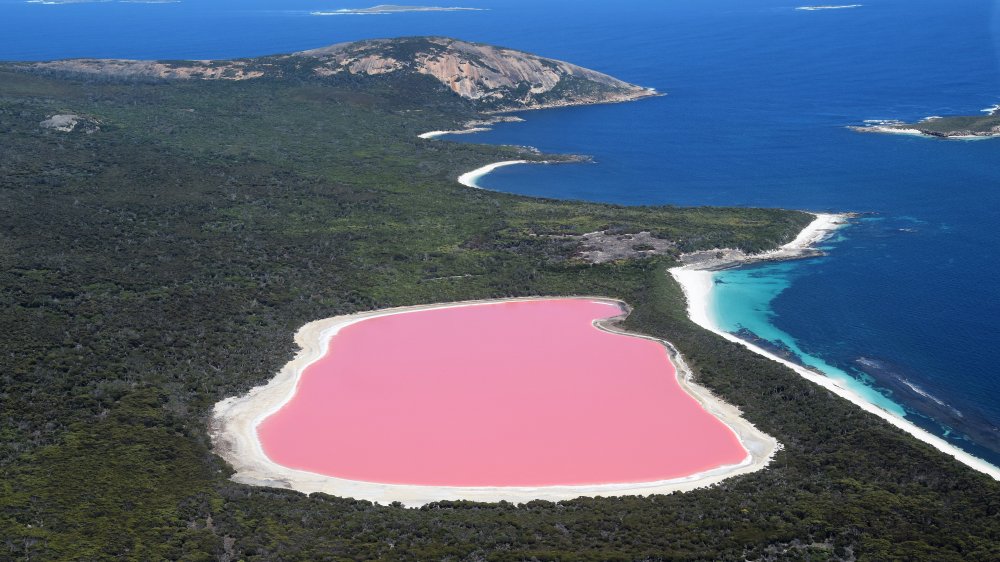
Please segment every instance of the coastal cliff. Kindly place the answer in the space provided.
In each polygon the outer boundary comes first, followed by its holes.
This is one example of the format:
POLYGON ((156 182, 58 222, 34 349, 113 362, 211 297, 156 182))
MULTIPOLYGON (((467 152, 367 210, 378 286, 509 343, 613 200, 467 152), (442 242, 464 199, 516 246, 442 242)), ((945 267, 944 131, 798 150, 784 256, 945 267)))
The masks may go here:
POLYGON ((628 83, 605 74, 569 63, 516 50, 440 37, 408 37, 392 39, 377 39, 346 43, 290 54, 237 60, 147 61, 116 59, 77 59, 40 62, 20 67, 35 71, 107 76, 111 78, 181 80, 246 80, 294 77, 336 82, 360 78, 425 76, 431 78, 480 109, 486 111, 505 111, 628 101, 659 94, 654 90, 628 83))

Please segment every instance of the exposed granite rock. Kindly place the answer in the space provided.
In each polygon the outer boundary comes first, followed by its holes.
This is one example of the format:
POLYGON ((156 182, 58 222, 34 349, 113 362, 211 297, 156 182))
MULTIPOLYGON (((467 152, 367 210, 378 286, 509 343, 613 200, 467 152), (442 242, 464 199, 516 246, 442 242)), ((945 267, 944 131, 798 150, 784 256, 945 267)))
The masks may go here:
POLYGON ((580 245, 579 257, 590 263, 604 263, 624 259, 633 259, 655 255, 676 254, 676 244, 672 241, 656 238, 648 231, 624 234, 610 233, 606 231, 599 231, 577 236, 568 237, 579 241, 580 245))
POLYGON ((500 110, 625 101, 658 94, 654 90, 627 83, 602 73, 564 62, 510 49, 440 37, 419 37, 395 39, 378 39, 339 44, 301 52, 295 55, 315 57, 322 62, 313 72, 326 76, 342 73, 375 75, 403 71, 409 71, 431 76, 464 98, 492 103, 500 110))
POLYGON ((88 134, 96 132, 100 130, 98 121, 94 119, 74 114, 56 114, 39 123, 39 126, 44 129, 48 129, 60 132, 71 132, 78 129, 88 134))
MULTIPOLYGON (((773 252, 760 254, 750 254, 741 250, 728 248, 699 251, 683 254, 680 259, 683 264, 694 266, 700 269, 727 269, 747 264, 764 261, 783 261, 790 258, 790 256, 773 252)), ((792 258, 804 258, 824 255, 823 251, 813 248, 802 248, 792 258)))

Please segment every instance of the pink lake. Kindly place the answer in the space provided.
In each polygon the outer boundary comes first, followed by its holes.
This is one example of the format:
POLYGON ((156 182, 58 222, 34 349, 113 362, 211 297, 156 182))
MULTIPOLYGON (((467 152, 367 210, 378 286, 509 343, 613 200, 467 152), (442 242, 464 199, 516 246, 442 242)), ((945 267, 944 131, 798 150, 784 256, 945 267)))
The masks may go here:
POLYGON ((375 317, 347 326, 331 338, 327 354, 304 370, 293 399, 258 425, 258 436, 266 455, 279 465, 342 478, 380 483, 456 486, 541 486, 648 482, 676 478, 743 461, 748 454, 730 428, 704 410, 679 384, 665 347, 654 341, 600 331, 592 321, 622 314, 618 306, 590 300, 566 298, 459 306, 375 317))

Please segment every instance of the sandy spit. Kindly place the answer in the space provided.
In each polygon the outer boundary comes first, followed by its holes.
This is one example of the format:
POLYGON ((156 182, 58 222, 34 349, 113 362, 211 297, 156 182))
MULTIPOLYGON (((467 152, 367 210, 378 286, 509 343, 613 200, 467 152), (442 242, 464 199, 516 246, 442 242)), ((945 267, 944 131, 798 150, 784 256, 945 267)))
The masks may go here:
MULTIPOLYGON (((682 288, 688 303, 688 315, 694 323, 730 341, 740 344, 754 352, 787 366, 806 379, 851 402, 866 411, 876 415, 898 428, 972 468, 1000 480, 1000 468, 970 454, 908 421, 869 402, 855 392, 818 372, 794 363, 720 329, 716 323, 710 310, 712 290, 714 286, 714 270, 721 269, 722 263, 709 261, 672 268, 670 273, 682 288)), ((847 215, 825 214, 816 214, 816 219, 801 232, 795 240, 774 251, 758 254, 728 265, 732 267, 761 260, 792 259, 816 254, 811 246, 827 237, 840 226, 845 224, 847 215)))
POLYGON ((325 355, 330 338, 346 326, 370 318, 437 308, 490 304, 511 301, 543 299, 543 297, 473 301, 395 308, 334 317, 308 323, 296 333, 295 340, 302 350, 267 384, 253 388, 245 395, 224 399, 215 405, 210 430, 214 450, 234 467, 235 473, 231 479, 239 483, 292 489, 305 493, 319 492, 382 503, 398 501, 407 506, 414 507, 437 501, 458 499, 492 502, 503 500, 520 503, 536 499, 559 501, 584 496, 608 496, 664 494, 710 486, 730 477, 756 471, 766 467, 780 446, 774 438, 765 434, 741 417, 739 409, 723 401, 695 382, 692 373, 678 352, 669 342, 623 331, 615 323, 628 314, 628 307, 621 301, 599 297, 572 297, 618 305, 624 313, 620 316, 595 322, 595 326, 606 331, 654 340, 664 345, 675 367, 681 387, 691 395, 710 413, 725 423, 739 439, 748 453, 741 463, 717 468, 681 478, 641 483, 527 487, 472 487, 387 484, 342 479, 289 468, 274 463, 264 454, 256 432, 257 425, 293 397, 299 379, 307 366, 325 355))

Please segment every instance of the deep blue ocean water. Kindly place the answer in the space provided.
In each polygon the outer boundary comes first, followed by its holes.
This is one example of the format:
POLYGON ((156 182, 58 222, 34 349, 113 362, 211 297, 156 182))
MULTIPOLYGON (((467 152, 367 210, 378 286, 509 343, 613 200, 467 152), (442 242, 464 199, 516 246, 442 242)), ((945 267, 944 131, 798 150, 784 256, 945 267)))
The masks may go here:
POLYGON ((489 11, 417 13, 371 16, 310 16, 311 11, 376 4, 319 0, 185 0, 171 4, 97 3, 47 5, 0 0, 0 60, 35 60, 72 57, 223 58, 287 52, 360 38, 436 34, 509 46, 575 62, 670 94, 636 103, 528 112, 524 123, 498 125, 492 132, 451 138, 456 141, 532 145, 546 151, 593 154, 596 164, 503 167, 479 182, 489 188, 526 194, 637 204, 772 206, 820 211, 854 211, 868 213, 827 243, 827 257, 719 273, 716 310, 720 324, 732 330, 746 329, 798 352, 804 361, 859 379, 915 422, 1000 465, 1000 236, 1000 139, 969 142, 854 133, 844 127, 870 119, 918 119, 929 115, 970 114, 1000 102, 1000 3, 980 0, 872 0, 853 10, 797 11, 795 3, 774 0, 524 1, 448 1, 443 4, 482 7, 489 11))

